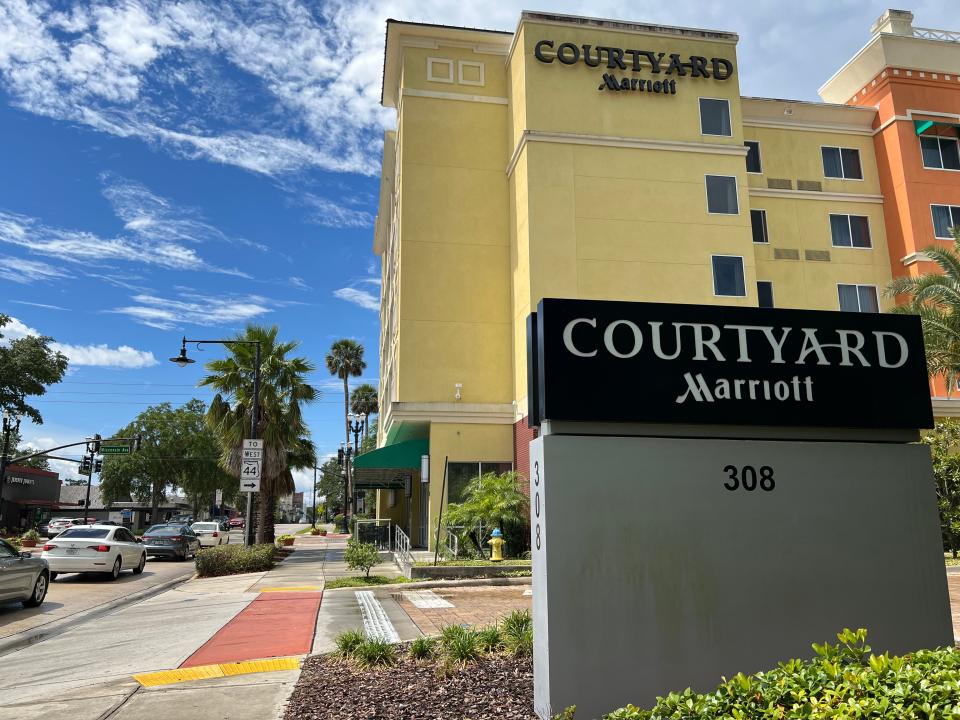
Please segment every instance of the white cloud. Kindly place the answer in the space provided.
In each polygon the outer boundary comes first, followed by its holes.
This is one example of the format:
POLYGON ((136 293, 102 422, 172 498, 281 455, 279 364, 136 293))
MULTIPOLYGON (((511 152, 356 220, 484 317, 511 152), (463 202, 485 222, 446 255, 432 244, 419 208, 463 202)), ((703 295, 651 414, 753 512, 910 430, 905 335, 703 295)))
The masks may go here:
POLYGON ((277 303, 266 298, 252 295, 239 297, 206 296, 188 292, 181 294, 180 299, 164 298, 144 293, 131 297, 135 304, 113 309, 111 312, 125 315, 142 324, 159 329, 168 330, 187 324, 205 326, 217 326, 234 324, 251 320, 270 312, 277 303))
POLYGON ((301 278, 296 276, 290 276, 289 281, 290 285, 298 289, 305 290, 311 289, 309 285, 301 278))
MULTIPOLYGON (((53 350, 61 352, 69 359, 71 366, 90 366, 132 369, 154 366, 159 363, 151 352, 138 350, 126 345, 112 348, 105 344, 95 345, 77 345, 55 342, 50 345, 53 350)), ((11 317, 9 323, 0 329, 0 333, 4 336, 0 343, 6 343, 29 336, 41 336, 41 332, 27 325, 15 317, 11 317)))
POLYGON ((70 309, 68 308, 50 304, 39 303, 24 301, 17 300, 13 300, 12 303, 23 305, 36 307, 45 309, 66 311, 70 309))
POLYGON ((365 309, 379 311, 380 303, 379 295, 368 291, 349 287, 334 290, 334 296, 342 300, 353 303, 365 309))
POLYGON ((45 281, 64 277, 68 274, 61 269, 40 261, 33 261, 17 257, 7 256, 0 265, 0 279, 2 279, 21 284, 27 284, 37 281, 45 281))
POLYGON ((310 194, 304 196, 303 200, 311 209, 307 219, 312 223, 323 226, 337 228, 358 228, 371 227, 373 223, 373 217, 369 212, 357 210, 340 205, 328 199, 314 195, 310 194))

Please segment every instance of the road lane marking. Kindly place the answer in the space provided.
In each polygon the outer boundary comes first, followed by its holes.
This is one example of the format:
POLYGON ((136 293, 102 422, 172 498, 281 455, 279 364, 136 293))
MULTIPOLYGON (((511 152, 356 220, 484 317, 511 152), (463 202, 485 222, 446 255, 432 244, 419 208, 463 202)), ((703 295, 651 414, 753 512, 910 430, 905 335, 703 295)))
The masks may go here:
POLYGON ((229 663, 215 664, 138 674, 132 676, 142 687, 153 687, 211 678, 299 669, 300 665, 300 659, 296 657, 285 657, 229 663))
POLYGON ((364 629, 367 636, 372 639, 378 639, 393 643, 397 643, 401 641, 396 630, 379 601, 375 597, 373 591, 356 591, 355 594, 361 609, 364 629))
POLYGON ((421 609, 440 608, 451 608, 455 606, 452 603, 437 595, 430 589, 418 591, 406 591, 402 593, 402 596, 416 607, 421 609))

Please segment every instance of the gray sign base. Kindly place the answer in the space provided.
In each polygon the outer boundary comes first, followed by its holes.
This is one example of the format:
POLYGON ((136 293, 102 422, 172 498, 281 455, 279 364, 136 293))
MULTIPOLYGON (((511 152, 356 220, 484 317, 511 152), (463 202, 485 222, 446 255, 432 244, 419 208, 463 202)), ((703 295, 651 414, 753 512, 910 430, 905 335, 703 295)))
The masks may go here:
POLYGON ((543 720, 576 704, 578 720, 594 718, 629 703, 648 708, 670 690, 710 690, 725 677, 769 669, 784 659, 812 656, 811 643, 832 640, 843 627, 867 628, 874 652, 902 652, 954 643, 929 451, 922 445, 835 442, 757 441, 547 435, 530 443, 532 525, 535 707, 543 720))

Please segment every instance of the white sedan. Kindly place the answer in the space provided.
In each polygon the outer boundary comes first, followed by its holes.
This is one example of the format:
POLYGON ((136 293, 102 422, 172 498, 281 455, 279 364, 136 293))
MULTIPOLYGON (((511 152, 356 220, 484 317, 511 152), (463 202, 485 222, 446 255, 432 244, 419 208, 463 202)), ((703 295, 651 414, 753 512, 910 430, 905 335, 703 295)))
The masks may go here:
POLYGON ((60 573, 103 573, 116 580, 121 570, 131 569, 134 574, 142 574, 146 560, 146 553, 143 544, 125 527, 102 525, 73 526, 62 532, 43 546, 42 558, 48 562, 51 581, 60 573))
POLYGON ((230 537, 228 532, 223 530, 218 522, 196 522, 191 525, 191 528, 198 537, 201 547, 206 547, 217 546, 221 544, 229 544, 230 537))

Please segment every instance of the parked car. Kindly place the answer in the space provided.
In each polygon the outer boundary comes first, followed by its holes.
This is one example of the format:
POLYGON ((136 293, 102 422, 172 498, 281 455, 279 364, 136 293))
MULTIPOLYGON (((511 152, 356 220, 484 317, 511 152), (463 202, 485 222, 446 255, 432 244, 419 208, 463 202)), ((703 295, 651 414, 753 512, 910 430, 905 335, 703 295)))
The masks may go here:
POLYGON ((0 601, 21 601, 24 607, 36 607, 42 604, 47 593, 50 576, 48 565, 46 561, 27 552, 19 552, 5 540, 0 539, 0 601))
POLYGON ((170 557, 185 561, 189 556, 195 557, 201 546, 199 538, 190 527, 180 524, 164 524, 150 527, 143 535, 143 545, 148 555, 170 557))
POLYGON ((202 547, 217 546, 221 544, 229 544, 229 532, 223 532, 221 525, 215 521, 204 521, 191 524, 191 528, 197 536, 202 547))
POLYGON ((98 524, 69 527, 44 545, 42 558, 48 562, 51 582, 61 573, 105 573, 113 579, 117 578, 121 570, 130 569, 137 575, 143 572, 147 555, 142 543, 126 528, 98 524))
POLYGON ((63 517, 52 519, 48 522, 46 532, 39 531, 49 537, 54 537, 67 529, 79 525, 84 526, 98 522, 95 518, 70 518, 63 517))
POLYGON ((174 515, 168 520, 166 524, 180 524, 189 525, 194 522, 194 516, 191 514, 184 513, 182 514, 174 515))
POLYGON ((231 529, 243 529, 245 526, 245 522, 243 517, 238 517, 230 518, 229 523, 231 529))

